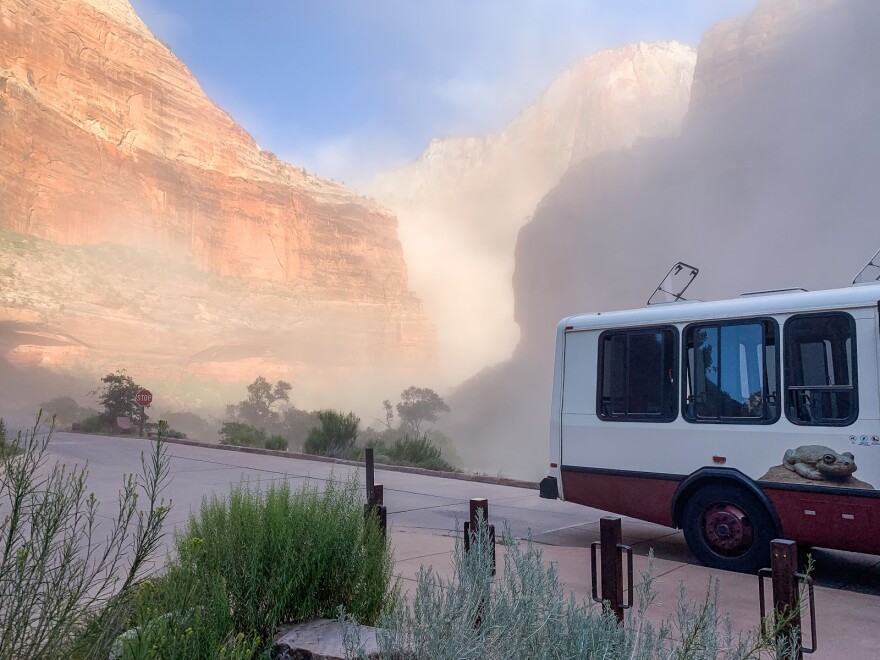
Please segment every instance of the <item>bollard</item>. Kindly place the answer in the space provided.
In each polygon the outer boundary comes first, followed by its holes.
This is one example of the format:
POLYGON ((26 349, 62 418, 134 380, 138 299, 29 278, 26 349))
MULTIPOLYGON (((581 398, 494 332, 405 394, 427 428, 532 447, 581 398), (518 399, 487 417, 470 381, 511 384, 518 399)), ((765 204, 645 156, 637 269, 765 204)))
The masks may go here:
POLYGON ((633 607, 633 558, 631 546, 622 544, 622 526, 620 517, 603 517, 600 521, 600 541, 591 543, 591 563, 592 597, 595 602, 602 603, 603 607, 612 610, 620 624, 624 619, 624 610, 633 607), (623 602, 624 591, 623 580, 623 566, 621 551, 627 552, 627 576, 628 580, 627 601, 623 602), (598 549, 601 554, 601 597, 599 597, 599 588, 596 563, 598 549))
POLYGON ((797 559, 797 543, 789 540, 776 539, 771 542, 771 567, 760 569, 758 573, 761 625, 764 626, 766 617, 764 587, 764 577, 771 577, 774 614, 783 624, 777 634, 779 638, 795 641, 795 648, 789 649, 785 656, 786 660, 800 660, 803 653, 813 653, 817 647, 817 636, 815 614, 813 582, 811 577, 798 572, 797 559), (800 585, 803 581, 808 589, 811 629, 811 648, 803 648, 802 643, 800 585))
POLYGON ((379 528, 384 537, 387 535, 387 508, 384 504, 384 489, 383 484, 374 484, 373 491, 373 510, 377 513, 379 528))
MULTIPOLYGON (((469 505, 469 520, 464 523, 464 551, 469 553, 472 542, 476 542, 477 535, 479 531, 479 520, 481 516, 486 530, 486 542, 490 543, 491 553, 491 576, 496 576, 496 561, 495 530, 494 525, 488 524, 488 501, 484 498, 471 498, 469 505)), ((483 614, 485 609, 485 601, 481 599, 474 617, 474 627, 479 629, 482 625, 483 614)))
POLYGON ((387 534, 387 509, 384 505, 384 489, 382 484, 375 484, 374 451, 372 447, 365 448, 366 497, 367 501, 364 512, 365 518, 374 513, 377 517, 378 526, 384 538, 387 534))
POLYGON ((491 547, 492 559, 492 576, 496 575, 496 556, 495 529, 494 525, 488 523, 488 501, 484 498, 471 498, 469 506, 469 520, 464 523, 464 550, 469 553, 472 537, 476 535, 478 528, 478 512, 482 509, 482 517, 483 521, 486 526, 487 536, 487 540, 491 547))
POLYGON ((373 501, 375 489, 374 460, 374 448, 366 446, 365 451, 366 494, 368 505, 372 505, 373 501))

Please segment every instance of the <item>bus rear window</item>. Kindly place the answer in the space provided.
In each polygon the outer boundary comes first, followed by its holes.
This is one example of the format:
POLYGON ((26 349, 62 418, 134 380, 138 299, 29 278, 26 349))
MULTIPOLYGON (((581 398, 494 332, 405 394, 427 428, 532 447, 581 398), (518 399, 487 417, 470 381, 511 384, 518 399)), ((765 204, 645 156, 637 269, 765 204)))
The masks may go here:
POLYGON ((597 414, 602 420, 665 422, 674 420, 677 414, 676 357, 677 330, 672 326, 658 328, 605 332, 600 337, 599 342, 597 414))
POLYGON ((845 312, 793 316, 785 325, 786 415, 795 424, 808 425, 841 426, 854 422, 858 415, 855 321, 845 312))
POLYGON ((777 330, 775 322, 768 320, 740 321, 693 325, 685 329, 685 364, 686 392, 684 416, 690 422, 739 423, 771 423, 778 419, 777 330))

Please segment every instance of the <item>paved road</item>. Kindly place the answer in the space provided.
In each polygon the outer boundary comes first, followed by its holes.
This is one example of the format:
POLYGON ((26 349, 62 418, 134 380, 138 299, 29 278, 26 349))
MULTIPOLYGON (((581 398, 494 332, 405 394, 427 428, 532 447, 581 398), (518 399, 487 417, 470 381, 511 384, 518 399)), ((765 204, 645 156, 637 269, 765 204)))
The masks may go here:
MULTIPOLYGON (((467 517, 469 498, 488 497, 491 518, 496 524, 506 521, 514 535, 522 538, 530 534, 534 541, 545 545, 583 548, 598 539, 598 521, 604 512, 568 503, 540 499, 535 491, 504 486, 377 470, 376 481, 384 484, 390 524, 408 529, 453 534, 467 517)), ((168 445, 171 462, 171 479, 166 495, 175 502, 168 522, 175 527, 185 521, 204 496, 225 493, 234 485, 244 482, 258 483, 285 479, 295 486, 307 481, 321 484, 331 477, 346 479, 357 471, 353 467, 298 459, 273 457, 182 445, 168 445)), ((63 462, 89 465, 91 487, 105 507, 115 502, 123 473, 140 470, 140 453, 150 451, 150 441, 66 433, 55 433, 50 448, 51 453, 63 462)), ((817 561, 817 584, 880 596, 880 557, 815 549, 817 561)), ((698 564, 687 548, 681 532, 653 524, 624 519, 624 541, 633 545, 638 554, 646 555, 651 548, 657 558, 687 564, 698 564)))
MULTIPOLYGON (((412 581, 423 563, 446 573, 454 537, 466 517, 470 497, 488 497, 491 520, 498 525, 505 520, 516 537, 530 536, 543 547, 545 558, 558 562, 560 578, 577 597, 588 597, 590 589, 588 545, 598 538, 598 521, 604 512, 567 503, 540 499, 536 491, 497 485, 377 470, 376 481, 384 484, 396 561, 396 574, 405 581, 412 581)), ((822 650, 814 658, 874 658, 880 645, 880 557, 829 551, 817 550, 817 609, 822 650)), ((165 494, 174 500, 169 522, 169 528, 183 524, 205 495, 222 494, 243 481, 258 484, 285 479, 294 487, 308 480, 320 486, 331 476, 344 480, 358 471, 355 467, 289 458, 281 458, 182 445, 169 445, 171 480, 165 494)), ((680 582, 697 598, 704 590, 709 571, 695 562, 679 531, 624 518, 624 542, 635 546, 637 572, 646 566, 649 549, 655 550, 654 573, 660 593, 657 617, 673 613, 680 582)), ((68 464, 89 464, 89 484, 108 513, 114 508, 123 474, 140 470, 141 452, 150 452, 150 441, 57 432, 49 445, 52 456, 68 464)), ((738 630, 757 625, 757 585, 755 576, 714 572, 721 585, 721 606, 738 630)))

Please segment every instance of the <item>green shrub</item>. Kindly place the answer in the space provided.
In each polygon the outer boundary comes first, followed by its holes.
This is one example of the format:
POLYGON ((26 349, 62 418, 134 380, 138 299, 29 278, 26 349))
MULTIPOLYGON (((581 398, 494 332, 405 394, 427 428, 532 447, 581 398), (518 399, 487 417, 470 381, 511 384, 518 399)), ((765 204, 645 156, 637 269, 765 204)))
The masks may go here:
POLYGON ((424 468, 433 470, 457 472, 459 469, 442 458, 442 451, 431 442, 426 435, 414 438, 405 437, 397 440, 391 445, 382 444, 376 447, 377 460, 383 463, 424 468))
POLYGON ((199 576, 178 566, 173 566, 157 579, 144 581, 137 594, 132 610, 135 627, 127 631, 116 640, 111 657, 127 660, 160 660, 164 659, 213 660, 218 657, 233 660, 250 660, 265 646, 258 637, 235 633, 229 600, 223 579, 219 575, 199 576))
POLYGON ((21 448, 7 439, 7 430, 4 419, 0 417, 0 462, 10 457, 21 453, 21 448))
MULTIPOLYGON (((765 651, 783 646, 756 632, 734 636, 728 620, 717 609, 717 583, 711 579, 703 599, 688 602, 682 588, 677 611, 657 626, 646 620, 646 613, 657 595, 652 588, 651 562, 635 586, 637 605, 628 612, 624 624, 619 626, 614 616, 589 600, 577 601, 573 595, 567 595, 554 564, 544 564, 540 552, 530 541, 522 545, 512 540, 508 530, 503 534, 503 569, 492 577, 492 551, 487 539, 483 524, 468 554, 464 552, 460 540, 455 546, 453 578, 443 579, 430 568, 422 568, 408 605, 403 605, 384 619, 377 635, 381 659, 388 660, 403 658, 529 658, 538 660, 564 658, 606 658, 610 660, 654 660, 658 658, 676 658, 680 660, 758 660, 765 651), (478 615, 482 625, 473 624, 478 615)), ((349 626, 344 634, 348 658, 365 658, 357 626, 349 626)))
POLYGON ((163 526, 169 510, 160 497, 168 476, 168 464, 162 439, 154 445, 152 455, 143 461, 143 475, 124 478, 115 515, 110 510, 98 515, 100 504, 86 488, 87 470, 76 465, 50 464, 47 451, 54 429, 43 435, 39 419, 32 430, 10 441, 19 454, 6 459, 0 481, 0 501, 8 507, 0 522, 0 658, 107 658, 113 639, 128 619, 128 607, 143 573, 161 544, 163 526))
POLYGON ((105 428, 105 423, 102 416, 100 414, 96 414, 84 418, 81 423, 81 431, 88 433, 95 433, 102 432, 105 428))
POLYGON ((360 419, 351 412, 345 415, 340 412, 329 410, 317 411, 321 426, 311 429, 302 450, 308 454, 330 456, 338 458, 351 458, 353 453, 357 454, 355 447, 360 419))
POLYGON ((221 444, 249 447, 264 447, 266 440, 266 435, 263 430, 249 425, 237 422, 224 422, 219 432, 221 444))
POLYGON ((340 606, 364 623, 375 623, 386 609, 397 603, 397 587, 391 583, 393 563, 390 548, 372 517, 365 520, 360 488, 356 479, 343 484, 328 480, 322 493, 308 485, 292 494, 285 481, 262 491, 244 485, 233 489, 227 498, 204 499, 197 517, 191 517, 185 530, 176 536, 178 570, 210 585, 213 579, 224 585, 233 633, 269 640, 280 623, 296 622, 315 617, 336 617, 340 606))
POLYGON ((275 434, 267 438, 264 445, 266 449, 286 451, 289 444, 287 439, 279 435, 275 434))

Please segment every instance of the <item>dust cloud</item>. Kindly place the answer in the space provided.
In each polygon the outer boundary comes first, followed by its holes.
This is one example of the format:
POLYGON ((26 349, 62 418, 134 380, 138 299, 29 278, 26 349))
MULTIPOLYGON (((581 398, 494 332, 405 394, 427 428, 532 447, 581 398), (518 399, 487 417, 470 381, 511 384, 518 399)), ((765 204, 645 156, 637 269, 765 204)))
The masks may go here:
POLYGON ((880 89, 875 82, 880 61, 880 4, 863 0, 801 4, 790 0, 767 0, 742 20, 726 22, 705 36, 699 51, 691 103, 680 138, 656 140, 590 159, 571 169, 537 207, 533 220, 518 233, 514 282, 515 316, 523 335, 513 359, 465 382, 449 400, 454 414, 447 431, 459 440, 465 461, 486 471, 537 478, 546 470, 555 323, 574 313, 641 307, 672 263, 681 259, 702 269, 688 296, 699 299, 737 297, 741 292, 795 286, 816 289, 848 286, 856 272, 880 245, 880 227, 875 218, 880 201, 880 132, 880 89))

